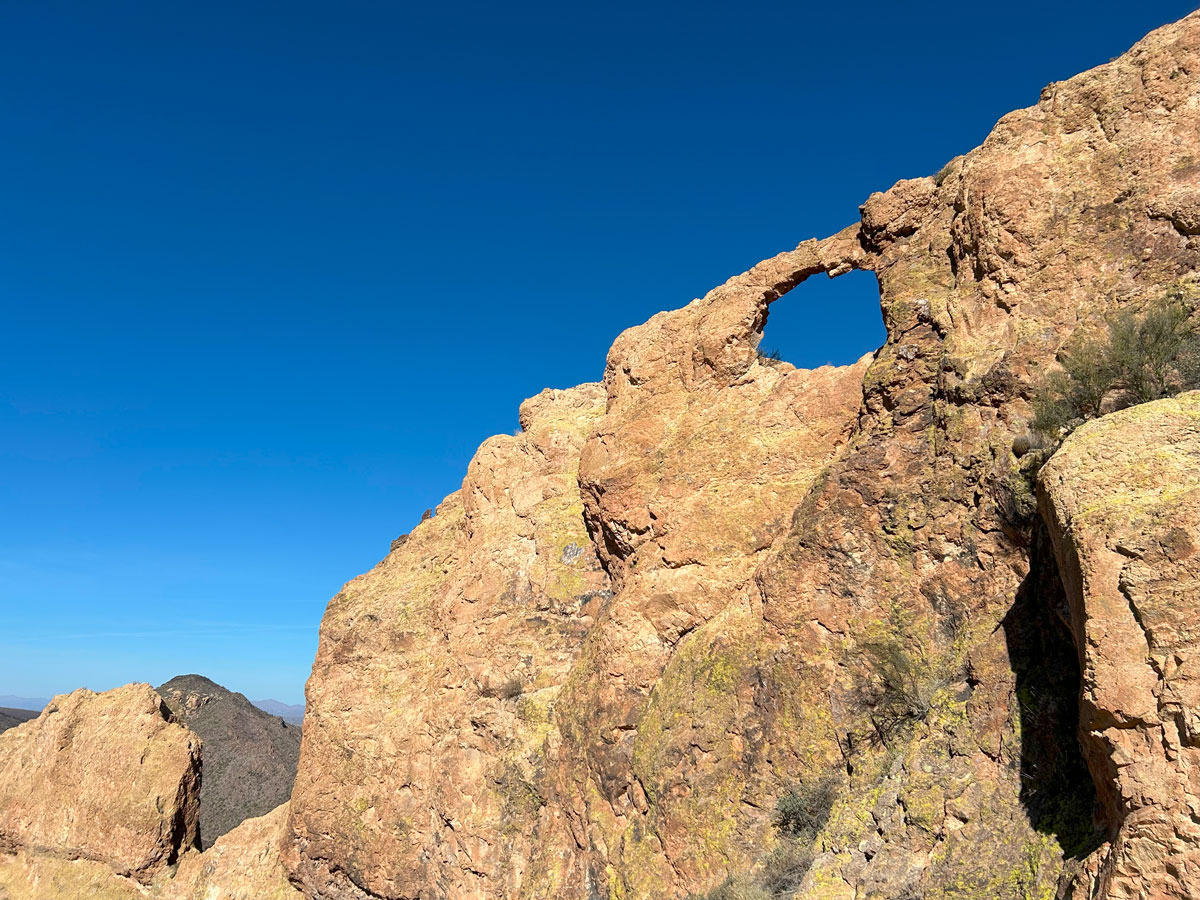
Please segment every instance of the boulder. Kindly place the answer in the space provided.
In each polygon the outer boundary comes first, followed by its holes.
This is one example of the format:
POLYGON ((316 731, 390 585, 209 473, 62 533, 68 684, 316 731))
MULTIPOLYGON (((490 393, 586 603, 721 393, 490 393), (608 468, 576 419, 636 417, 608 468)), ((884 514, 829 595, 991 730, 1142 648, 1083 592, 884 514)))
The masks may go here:
POLYGON ((1115 412, 1082 426, 1067 439, 1041 472, 1039 498, 1053 541, 1068 600, 1082 670, 1081 740, 1101 798, 1110 841, 1089 860, 1075 897, 1121 897, 1191 898, 1200 895, 1200 655, 1200 391, 1115 412))
POLYGON ((0 734, 0 852, 38 854, 69 860, 80 859, 104 863, 116 873, 145 881, 177 860, 181 852, 197 844, 201 740, 173 719, 164 701, 146 684, 132 684, 100 694, 84 689, 54 698, 37 719, 0 734))

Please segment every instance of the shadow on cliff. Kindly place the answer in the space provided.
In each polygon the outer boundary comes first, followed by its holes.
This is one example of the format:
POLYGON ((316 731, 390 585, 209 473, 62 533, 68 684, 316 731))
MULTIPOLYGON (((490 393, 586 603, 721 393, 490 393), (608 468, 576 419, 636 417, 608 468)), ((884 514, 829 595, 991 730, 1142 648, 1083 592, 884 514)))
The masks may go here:
POLYGON ((1020 799, 1036 831, 1055 836, 1067 858, 1081 859, 1098 846, 1102 838, 1095 824, 1097 794, 1078 741, 1080 679, 1079 658, 1067 624, 1067 603, 1046 529, 1039 520, 1035 525, 1030 548, 1030 570, 1017 595, 1014 604, 1002 622, 1015 679, 1021 726, 1020 799))

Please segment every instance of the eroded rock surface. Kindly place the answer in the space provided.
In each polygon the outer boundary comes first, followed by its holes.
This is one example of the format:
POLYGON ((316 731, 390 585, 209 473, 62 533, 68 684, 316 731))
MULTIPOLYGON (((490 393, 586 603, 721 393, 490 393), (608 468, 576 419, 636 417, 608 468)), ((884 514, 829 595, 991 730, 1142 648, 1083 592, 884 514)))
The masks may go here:
POLYGON ((295 839, 287 857, 294 876, 311 896, 341 897, 437 895, 482 896, 519 887, 538 832, 556 830, 558 817, 535 788, 545 770, 541 749, 558 738, 552 712, 562 684, 595 617, 610 597, 610 586, 584 525, 577 479, 579 449, 605 407, 600 385, 586 385, 566 391, 547 391, 521 405, 521 434, 487 440, 472 462, 461 491, 450 496, 372 571, 349 583, 328 607, 308 692, 301 765, 293 795, 291 817, 295 839))
POLYGON ((202 853, 190 852, 183 857, 173 878, 161 882, 154 896, 163 900, 300 900, 304 896, 288 882, 280 857, 281 841, 287 829, 288 805, 284 804, 264 816, 248 819, 219 839, 202 853))
POLYGON ((200 770, 200 740, 173 720, 163 700, 147 685, 134 684, 99 694, 84 689, 54 698, 38 718, 0 735, 0 853, 24 852, 67 860, 83 859, 102 863, 116 873, 146 881, 196 843, 200 770))
POLYGON ((104 863, 86 859, 67 859, 35 853, 0 854, 0 899, 5 900, 302 900, 302 896, 288 881, 280 859, 280 842, 286 831, 287 804, 264 816, 246 820, 203 852, 193 849, 183 854, 178 866, 159 871, 147 884, 119 874, 104 863))
MULTIPOLYGON (((1003 117, 984 143, 931 178, 908 180, 865 201, 858 224, 765 261, 699 299, 623 334, 610 351, 604 384, 545 393, 522 406, 523 434, 486 441, 457 493, 329 604, 314 670, 284 862, 310 898, 679 897, 770 868, 780 837, 771 824, 777 798, 817 783, 834 784, 831 806, 815 819, 811 865, 795 887, 802 898, 1023 898, 1065 891, 1091 840, 1091 789, 1069 798, 1071 754, 1046 750, 1074 727, 1071 644, 1054 639, 1054 564, 1041 562, 1031 477, 1011 448, 1027 426, 1032 389, 1077 328, 1093 328, 1117 307, 1146 303, 1200 267, 1196 204, 1200 194, 1200 13, 1153 33, 1116 61, 1045 89, 1038 104, 1003 117), (877 274, 888 342, 858 365, 807 372, 759 359, 756 350, 770 305, 807 278, 858 268, 877 274), (908 711, 881 722, 878 690, 887 658, 916 674, 908 711)), ((1112 866, 1106 896, 1138 896, 1135 870, 1112 866)))
POLYGON ((1070 437, 1042 471, 1040 499, 1053 536, 1082 659, 1083 691, 1080 727, 1086 754, 1101 794, 1112 840, 1092 858, 1075 896, 1082 898, 1200 897, 1200 675, 1200 393, 1194 392, 1114 413, 1082 427, 1070 437))
POLYGON ((79 898, 89 900, 143 900, 147 895, 147 887, 132 879, 118 874, 107 864, 88 859, 67 859, 22 851, 14 853, 0 853, 0 900, 59 900, 79 898))

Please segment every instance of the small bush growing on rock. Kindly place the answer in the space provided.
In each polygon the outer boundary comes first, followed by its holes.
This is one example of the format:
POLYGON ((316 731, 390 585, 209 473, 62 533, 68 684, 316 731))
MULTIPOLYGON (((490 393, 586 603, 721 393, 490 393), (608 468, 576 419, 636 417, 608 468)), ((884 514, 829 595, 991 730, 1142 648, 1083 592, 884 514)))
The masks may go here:
POLYGON ((931 710, 934 695, 951 681, 933 662, 920 641, 896 636, 881 640, 864 642, 859 648, 866 667, 866 703, 870 710, 870 718, 879 741, 886 744, 889 737, 903 726, 924 719, 931 710))
POLYGON ((753 876, 747 874, 727 876, 724 881, 704 894, 690 894, 687 900, 774 900, 773 895, 760 885, 753 876))
POLYGON ((793 838, 781 841, 767 856, 757 880, 762 890, 769 896, 775 898, 791 897, 799 888, 804 877, 812 866, 815 856, 811 840, 793 838))
POLYGON ((480 691, 481 695, 488 698, 506 700, 514 699, 521 696, 524 691, 524 684, 519 677, 514 676, 499 684, 485 684, 480 691))
POLYGON ((774 825, 782 834, 813 839, 828 821, 837 793, 837 780, 831 776, 825 776, 813 782, 802 784, 789 791, 777 800, 774 825))
POLYGON ((688 900, 774 900, 793 896, 815 859, 813 844, 818 834, 828 821, 837 793, 837 778, 828 774, 816 780, 798 785, 777 799, 774 823, 781 839, 761 861, 756 871, 727 876, 721 883, 704 894, 691 894, 688 900))
POLYGON ((1200 332, 1193 321, 1194 286, 1178 285, 1140 314, 1126 311, 1111 319, 1104 334, 1081 338, 1059 356, 1062 369, 1047 376, 1034 399, 1033 431, 1052 446, 1081 423, 1108 411, 1177 394, 1200 386, 1200 332))
POLYGON ((782 361, 782 357, 780 351, 776 348, 769 351, 765 351, 760 347, 757 352, 758 360, 762 363, 768 365, 774 365, 782 361))

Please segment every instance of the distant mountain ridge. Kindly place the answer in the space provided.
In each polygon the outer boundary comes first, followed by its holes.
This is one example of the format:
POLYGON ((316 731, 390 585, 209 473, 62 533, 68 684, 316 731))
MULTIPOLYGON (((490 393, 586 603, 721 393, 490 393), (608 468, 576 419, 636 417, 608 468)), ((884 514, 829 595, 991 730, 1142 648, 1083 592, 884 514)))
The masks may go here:
POLYGON ((251 701, 253 705, 292 724, 302 724, 306 707, 302 704, 286 704, 280 701, 270 698, 251 701))
POLYGON ((248 818, 264 815, 288 800, 297 768, 300 740, 300 728, 254 705, 242 694, 231 691, 203 676, 192 674, 175 677, 156 689, 177 719, 202 739, 203 775, 200 796, 200 841, 204 848, 248 818))
POLYGON ((9 695, 0 695, 0 707, 28 710, 39 712, 44 709, 49 702, 49 698, 32 698, 9 695))

